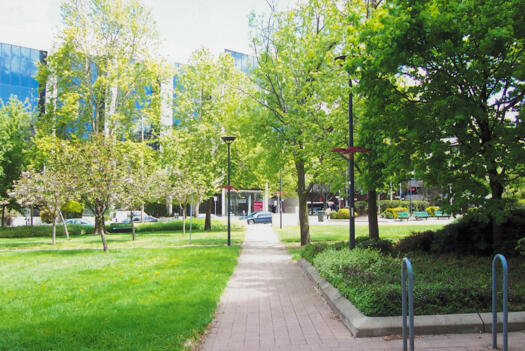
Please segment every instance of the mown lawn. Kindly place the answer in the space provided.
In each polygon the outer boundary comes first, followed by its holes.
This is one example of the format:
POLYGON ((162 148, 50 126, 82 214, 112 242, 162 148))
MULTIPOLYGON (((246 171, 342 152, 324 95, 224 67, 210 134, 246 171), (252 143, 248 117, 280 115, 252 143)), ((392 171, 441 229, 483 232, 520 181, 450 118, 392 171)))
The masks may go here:
MULTIPOLYGON (((56 245, 52 245, 50 237, 10 238, 0 238, 0 251, 5 250, 38 250, 75 249, 98 249, 102 250, 102 243, 99 235, 86 234, 84 235, 71 236, 71 240, 66 240, 64 236, 58 236, 56 245)), ((132 241, 131 233, 115 233, 107 235, 108 246, 110 250, 117 249, 143 247, 159 247, 163 248, 190 244, 189 232, 184 235, 180 232, 145 232, 136 234, 136 240, 132 241)), ((227 241, 227 233, 224 231, 215 231, 213 232, 201 232, 191 233, 191 245, 226 245, 227 241)), ((244 239, 245 232, 231 232, 232 245, 239 245, 244 239)))
MULTIPOLYGON (((319 242, 348 241, 349 231, 348 224, 344 225, 310 225, 310 237, 312 243, 319 242)), ((418 232, 428 230, 436 230, 441 228, 445 225, 407 224, 405 225, 397 224, 395 225, 379 225, 380 238, 390 240, 394 242, 403 237, 407 236, 412 232, 418 232)), ((287 247, 294 260, 300 258, 300 235, 299 226, 286 226, 281 229, 276 228, 275 230, 281 240, 287 247)), ((368 225, 356 225, 356 237, 364 236, 368 236, 368 225)))
MULTIPOLYGON (((139 241, 130 244, 129 235, 111 236, 110 253, 94 250, 42 250, 18 252, 8 251, 0 252, 0 313, 2 320, 0 327, 0 350, 180 350, 194 342, 203 332, 212 319, 218 300, 236 264, 240 250, 239 246, 225 247, 139 248, 115 249, 119 245, 137 246, 139 242, 148 246, 164 246, 177 241, 177 235, 139 235, 139 241)), ((101 247, 98 237, 72 238, 71 243, 59 242, 62 249, 79 245, 101 247)), ((26 239, 2 239, 1 245, 5 247, 7 240, 15 240, 27 247, 41 247, 48 244, 44 237, 37 241, 26 239)))

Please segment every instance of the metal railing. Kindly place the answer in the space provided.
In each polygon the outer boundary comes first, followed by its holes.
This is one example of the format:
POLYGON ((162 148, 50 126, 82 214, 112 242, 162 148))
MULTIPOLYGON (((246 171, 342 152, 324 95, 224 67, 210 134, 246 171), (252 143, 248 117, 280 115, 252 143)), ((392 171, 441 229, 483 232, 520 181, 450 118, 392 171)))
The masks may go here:
POLYGON ((494 258, 492 262, 492 348, 495 349, 497 348, 497 308, 496 275, 496 261, 499 259, 502 265, 503 285, 503 351, 507 351, 508 347, 508 330, 507 326, 508 322, 508 308, 507 304, 508 298, 508 266, 506 258, 502 254, 497 254, 494 258))
POLYGON ((403 347, 403 351, 407 351, 407 291, 406 282, 408 274, 408 297, 409 323, 410 345, 410 350, 413 351, 414 349, 414 316, 413 293, 413 274, 412 265, 409 259, 405 257, 402 262, 401 267, 402 293, 402 325, 403 347))

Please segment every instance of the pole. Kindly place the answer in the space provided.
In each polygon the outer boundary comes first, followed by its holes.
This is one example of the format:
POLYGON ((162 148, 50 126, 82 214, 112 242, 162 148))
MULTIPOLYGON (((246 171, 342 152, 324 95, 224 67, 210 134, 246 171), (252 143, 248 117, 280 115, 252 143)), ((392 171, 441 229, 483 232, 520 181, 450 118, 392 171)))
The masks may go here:
POLYGON ((217 201, 217 197, 214 196, 214 213, 215 217, 217 215, 216 208, 217 201))
POLYGON ((282 229, 282 171, 280 171, 280 186, 279 199, 279 203, 280 221, 280 229, 282 229))
POLYGON ((228 235, 227 240, 227 245, 230 246, 231 244, 231 231, 230 210, 231 203, 230 192, 231 192, 230 185, 230 143, 228 143, 228 193, 227 214, 228 217, 227 224, 228 235))
POLYGON ((193 209, 193 190, 191 194, 190 209, 190 223, 189 240, 189 244, 191 244, 192 225, 193 209))
MULTIPOLYGON (((354 162, 353 155, 349 154, 349 185, 350 189, 349 194, 349 208, 350 212, 349 221, 349 244, 350 250, 355 249, 355 227, 354 206, 355 208, 354 199, 355 195, 354 176, 354 162)), ((350 89, 349 94, 348 122, 349 130, 349 148, 353 148, 353 104, 352 85, 352 81, 349 76, 348 83, 350 89)))

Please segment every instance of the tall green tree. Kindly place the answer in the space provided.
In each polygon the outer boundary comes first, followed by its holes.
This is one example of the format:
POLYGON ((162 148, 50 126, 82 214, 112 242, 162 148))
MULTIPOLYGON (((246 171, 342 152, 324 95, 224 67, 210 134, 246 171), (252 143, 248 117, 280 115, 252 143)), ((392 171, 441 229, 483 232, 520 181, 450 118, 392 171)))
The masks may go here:
POLYGON ((389 137, 390 146, 400 151, 412 150, 409 161, 416 173, 429 184, 451 189, 446 202, 455 211, 467 204, 483 207, 493 223, 493 244, 497 246, 503 235, 500 224, 507 207, 503 195, 506 188, 525 174, 525 126, 520 115, 525 98, 524 69, 524 41, 525 5, 522 1, 466 0, 426 0, 422 1, 392 0, 380 11, 360 38, 366 43, 367 55, 361 65, 363 90, 379 115, 389 120, 383 126, 389 137))
POLYGON ((92 134, 101 133, 118 137, 135 134, 137 122, 145 116, 151 116, 147 111, 150 106, 158 107, 158 99, 154 98, 160 95, 160 87, 157 82, 162 80, 163 66, 157 62, 156 48, 158 44, 158 35, 150 13, 139 0, 71 0, 65 2, 61 8, 63 26, 58 35, 56 48, 46 59, 46 64, 40 64, 37 76, 40 87, 45 88, 47 97, 46 112, 39 120, 39 130, 43 133, 53 133, 62 137, 85 137, 92 134))
POLYGON ((215 60, 208 50, 202 49, 193 53, 188 65, 183 67, 178 78, 177 90, 175 94, 175 116, 181 122, 175 128, 179 130, 173 134, 178 146, 178 159, 176 168, 180 170, 188 170, 192 175, 192 179, 199 184, 198 189, 204 187, 205 191, 201 200, 207 200, 205 230, 211 230, 211 211, 214 196, 225 177, 226 146, 220 137, 235 131, 231 127, 239 114, 243 113, 243 101, 245 97, 237 88, 245 84, 243 75, 234 65, 233 58, 229 55, 221 55, 215 60))
POLYGON ((296 179, 296 190, 299 201, 299 215, 301 238, 301 244, 305 246, 310 240, 307 207, 308 196, 314 184, 323 179, 329 169, 328 165, 339 160, 329 150, 345 142, 347 133, 343 94, 341 89, 345 89, 346 81, 344 73, 334 59, 336 55, 335 50, 340 43, 343 19, 334 2, 326 0, 302 3, 292 10, 273 13, 268 19, 252 18, 254 30, 252 39, 257 58, 257 67, 253 71, 253 82, 259 87, 253 96, 263 109, 252 121, 252 130, 260 139, 265 152, 269 158, 276 160, 280 159, 291 162, 296 179))
POLYGON ((0 100, 0 202, 2 207, 1 222, 3 227, 5 224, 5 215, 6 209, 16 207, 16 202, 9 198, 8 193, 13 188, 13 182, 20 177, 21 172, 25 167, 28 161, 26 150, 30 149, 30 138, 32 131, 31 127, 33 115, 30 111, 29 106, 13 97, 5 103, 0 100))

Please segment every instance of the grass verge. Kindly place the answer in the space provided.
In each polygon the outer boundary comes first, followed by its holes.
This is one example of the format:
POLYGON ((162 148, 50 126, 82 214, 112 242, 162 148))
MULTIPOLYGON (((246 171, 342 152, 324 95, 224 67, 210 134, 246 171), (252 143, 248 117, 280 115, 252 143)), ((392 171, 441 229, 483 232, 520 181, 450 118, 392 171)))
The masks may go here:
POLYGON ((3 321, 0 327, 0 350, 182 350, 198 338, 212 319, 218 300, 236 264, 240 250, 238 246, 227 247, 158 248, 117 250, 107 253, 85 250, 10 252, 0 253, 2 264, 0 268, 0 311, 3 321))

